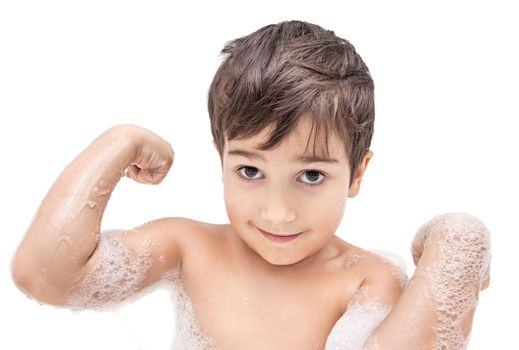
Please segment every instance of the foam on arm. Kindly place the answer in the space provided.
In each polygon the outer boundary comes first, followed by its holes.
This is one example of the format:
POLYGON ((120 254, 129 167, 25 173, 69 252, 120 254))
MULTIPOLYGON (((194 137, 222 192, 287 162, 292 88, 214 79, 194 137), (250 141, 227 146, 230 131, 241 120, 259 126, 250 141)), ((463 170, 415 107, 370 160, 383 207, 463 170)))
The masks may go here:
POLYGON ((347 310, 337 322, 331 332, 326 343, 325 350, 360 350, 362 346, 375 329, 385 318, 389 313, 391 309, 390 305, 380 303, 374 300, 368 300, 361 302, 354 299, 349 304, 347 310))
POLYGON ((369 338, 363 349, 382 349, 386 350, 397 349, 450 349, 454 350, 465 349, 468 345, 473 315, 478 302, 479 292, 488 276, 490 261, 490 233, 480 219, 464 213, 450 213, 435 217, 418 230, 415 240, 421 240, 424 244, 423 253, 418 263, 415 273, 392 311, 369 338))
POLYGON ((141 286, 151 265, 151 241, 143 239, 138 255, 131 254, 129 246, 124 243, 122 239, 127 231, 121 230, 109 230, 101 232, 99 242, 97 259, 92 262, 93 266, 89 271, 88 275, 84 277, 74 292, 70 295, 66 306, 72 309, 94 309, 98 310, 114 304, 119 303, 135 293, 141 286))

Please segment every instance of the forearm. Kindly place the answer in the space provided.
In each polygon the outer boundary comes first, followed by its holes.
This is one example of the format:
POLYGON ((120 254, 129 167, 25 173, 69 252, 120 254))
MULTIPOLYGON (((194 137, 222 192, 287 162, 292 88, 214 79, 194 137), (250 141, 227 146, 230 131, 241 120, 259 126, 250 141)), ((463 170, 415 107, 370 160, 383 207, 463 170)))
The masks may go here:
POLYGON ((105 132, 95 140, 67 166, 55 182, 42 202, 13 259, 13 274, 17 280, 20 288, 52 293, 58 290, 70 289, 81 276, 81 269, 96 248, 99 239, 100 223, 110 195, 137 151, 136 143, 129 138, 116 127, 105 132))
POLYGON ((481 221, 465 214, 451 214, 437 217, 422 227, 419 233, 425 233, 427 237, 422 255, 419 261, 414 275, 392 311, 371 336, 364 349, 433 349, 437 348, 462 349, 470 333, 474 312, 477 305, 479 293, 484 284, 490 261, 490 234, 481 221))

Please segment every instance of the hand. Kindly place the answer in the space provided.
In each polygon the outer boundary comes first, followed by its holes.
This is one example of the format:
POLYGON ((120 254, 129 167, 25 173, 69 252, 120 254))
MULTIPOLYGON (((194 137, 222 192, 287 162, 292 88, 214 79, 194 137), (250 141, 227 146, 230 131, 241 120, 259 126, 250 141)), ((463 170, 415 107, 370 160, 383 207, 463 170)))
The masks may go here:
MULTIPOLYGON (((484 290, 489 286, 490 276, 490 262, 491 258, 490 249, 490 233, 483 223, 477 218, 468 214, 462 213, 450 213, 437 216, 426 223, 418 230, 412 241, 412 257, 416 266, 428 250, 432 251, 438 248, 449 251, 451 255, 458 254, 460 259, 471 259, 468 263, 474 267, 479 266, 481 270, 477 272, 480 278, 480 290, 484 290), (471 247, 474 249, 470 253, 461 249, 459 247, 471 247)), ((436 256, 436 253, 431 254, 436 256)))
POLYGON ((160 137, 150 130, 133 125, 128 124, 124 124, 113 127, 109 131, 115 134, 122 134, 126 138, 132 138, 137 140, 137 145, 135 155, 128 166, 125 172, 125 176, 132 179, 137 182, 145 184, 159 184, 165 177, 169 171, 173 163, 174 157, 174 152, 170 143, 160 137))

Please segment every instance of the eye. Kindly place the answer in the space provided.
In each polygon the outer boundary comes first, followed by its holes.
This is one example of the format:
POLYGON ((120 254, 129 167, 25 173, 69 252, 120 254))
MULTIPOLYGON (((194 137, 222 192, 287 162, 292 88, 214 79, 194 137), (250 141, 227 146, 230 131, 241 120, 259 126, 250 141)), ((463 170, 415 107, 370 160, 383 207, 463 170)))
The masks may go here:
POLYGON ((308 185, 313 186, 317 186, 323 183, 326 177, 324 174, 316 170, 306 170, 301 176, 301 178, 305 178, 310 181, 307 182, 303 180, 302 182, 308 185))
MULTIPOLYGON (((307 170, 302 173, 302 175, 298 177, 304 180, 300 181, 309 186, 318 186, 322 184, 326 178, 326 175, 319 171, 315 170, 307 170), (306 181, 303 179, 306 178, 306 181)), ((245 181, 253 181, 262 178, 262 175, 257 175, 262 173, 257 168, 248 166, 242 166, 237 169, 239 178, 245 181)))
POLYGON ((253 180, 257 179, 257 177, 253 177, 260 172, 259 171, 257 168, 254 167, 244 166, 238 169, 238 171, 241 177, 245 180, 253 180))

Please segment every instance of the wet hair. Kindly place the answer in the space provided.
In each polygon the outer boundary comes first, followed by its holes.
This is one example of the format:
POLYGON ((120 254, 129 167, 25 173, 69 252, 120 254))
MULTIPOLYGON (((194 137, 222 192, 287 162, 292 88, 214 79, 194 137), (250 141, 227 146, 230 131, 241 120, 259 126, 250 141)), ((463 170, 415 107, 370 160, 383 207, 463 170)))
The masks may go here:
MULTIPOLYGON (((227 42, 221 52, 223 59, 213 79, 208 94, 208 109, 214 142, 222 160, 225 141, 246 139, 261 133, 268 126, 274 126, 267 141, 258 148, 263 151, 274 148, 296 128, 303 115, 309 115, 312 120, 313 155, 329 157, 328 136, 333 133, 343 142, 351 170, 350 185, 357 168, 368 150, 372 139, 374 119, 374 84, 366 64, 347 40, 337 37, 334 32, 313 24, 301 21, 285 21, 280 23, 268 25, 248 35, 227 42), (317 155, 316 144, 319 150, 317 155)), ((305 152, 308 150, 309 138, 305 152)))

